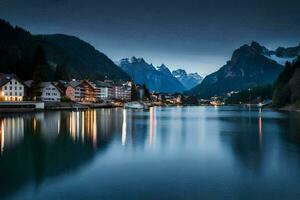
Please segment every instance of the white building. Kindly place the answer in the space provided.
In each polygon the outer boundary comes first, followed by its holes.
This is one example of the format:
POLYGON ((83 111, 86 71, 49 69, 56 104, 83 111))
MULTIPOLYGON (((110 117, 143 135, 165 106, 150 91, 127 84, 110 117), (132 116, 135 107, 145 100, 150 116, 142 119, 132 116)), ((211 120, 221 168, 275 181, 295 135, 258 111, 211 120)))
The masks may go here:
POLYGON ((25 86, 23 83, 16 75, 12 74, 4 74, 0 73, 0 101, 22 101, 24 96, 24 90, 25 86))
MULTIPOLYGON (((42 82, 40 85, 40 95, 41 101, 46 101, 59 102, 61 99, 61 92, 58 87, 57 87, 55 83, 51 82, 42 82)), ((27 81, 25 83, 30 89, 33 81, 31 80, 27 81)))
POLYGON ((59 102, 61 99, 61 93, 59 89, 58 89, 54 83, 50 82, 43 82, 41 85, 41 100, 44 101, 52 101, 59 102))
POLYGON ((95 85, 96 89, 97 87, 98 93, 96 94, 98 99, 104 100, 111 99, 113 96, 113 89, 111 84, 104 82, 100 81, 96 81, 95 85))

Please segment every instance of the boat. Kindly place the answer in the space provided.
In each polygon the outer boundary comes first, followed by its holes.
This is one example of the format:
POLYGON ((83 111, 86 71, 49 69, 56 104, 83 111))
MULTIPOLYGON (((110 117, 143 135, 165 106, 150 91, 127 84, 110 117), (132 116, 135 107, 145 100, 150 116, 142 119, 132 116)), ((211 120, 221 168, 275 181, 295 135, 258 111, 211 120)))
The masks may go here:
POLYGON ((148 106, 142 103, 138 102, 128 102, 124 104, 124 108, 127 109, 148 109, 148 106))

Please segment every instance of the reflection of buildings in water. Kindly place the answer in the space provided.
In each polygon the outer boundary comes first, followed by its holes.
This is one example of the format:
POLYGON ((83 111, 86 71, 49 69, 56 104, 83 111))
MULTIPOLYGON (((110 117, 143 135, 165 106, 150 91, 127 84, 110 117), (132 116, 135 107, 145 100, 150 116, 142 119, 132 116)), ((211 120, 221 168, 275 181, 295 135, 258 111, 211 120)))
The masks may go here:
POLYGON ((8 118, 0 119, 0 137, 1 153, 6 149, 4 148, 9 148, 14 146, 23 140, 24 136, 24 121, 22 117, 15 117, 13 118, 8 118))
POLYGON ((143 113, 137 114, 134 112, 139 112, 141 111, 129 110, 124 109, 123 112, 122 134, 121 138, 123 146, 127 143, 133 144, 134 146, 142 144, 144 144, 148 139, 150 147, 154 144, 156 132, 156 112, 154 107, 150 107, 149 114, 150 115, 143 113))
POLYGON ((149 131, 149 142, 150 146, 152 146, 154 142, 156 131, 156 112, 154 107, 150 107, 150 111, 149 109, 150 115, 149 131))
POLYGON ((53 141, 57 136, 60 132, 61 120, 61 116, 60 112, 45 112, 47 113, 42 113, 36 114, 33 120, 34 128, 36 131, 37 125, 43 137, 49 141, 53 141))
POLYGON ((125 145, 126 143, 126 126, 127 128, 126 123, 127 123, 126 120, 126 109, 123 109, 123 116, 122 131, 122 145, 125 145))
POLYGON ((78 112, 70 112, 69 117, 69 130, 70 134, 74 141, 80 141, 84 142, 86 140, 92 141, 93 146, 96 147, 97 143, 97 117, 96 110, 86 110, 88 111, 78 112))
POLYGON ((260 112, 258 119, 258 123, 259 135, 259 144, 262 145, 263 141, 263 137, 262 122, 262 117, 260 112))

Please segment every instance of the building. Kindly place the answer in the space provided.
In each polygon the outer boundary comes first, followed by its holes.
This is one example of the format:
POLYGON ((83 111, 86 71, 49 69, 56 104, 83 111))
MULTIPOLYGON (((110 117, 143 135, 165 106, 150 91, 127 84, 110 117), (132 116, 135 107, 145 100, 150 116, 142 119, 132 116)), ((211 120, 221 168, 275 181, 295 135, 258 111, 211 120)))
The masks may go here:
POLYGON ((54 82, 54 83, 56 87, 60 90, 62 96, 65 96, 66 95, 66 91, 68 84, 68 82, 66 81, 60 80, 56 82, 54 82))
POLYGON ((0 73, 0 101, 22 101, 24 97, 25 92, 25 85, 16 75, 12 74, 4 74, 0 73))
POLYGON ((97 88, 96 91, 97 91, 96 94, 97 99, 103 100, 107 100, 113 98, 113 89, 112 85, 106 82, 98 81, 95 82, 95 87, 97 88))
POLYGON ((60 102, 61 98, 61 92, 60 90, 54 83, 50 82, 44 82, 42 83, 41 84, 41 100, 44 101, 49 101, 60 102))
MULTIPOLYGON (((60 89, 58 88, 54 82, 42 82, 40 85, 40 100, 42 101, 46 101, 59 102, 61 99, 62 93, 60 89)), ((34 81, 30 80, 25 82, 26 85, 29 89, 27 93, 28 93, 28 96, 32 97, 32 90, 31 92, 32 82, 34 81)))
POLYGON ((127 84, 123 84, 115 85, 113 87, 113 97, 116 99, 128 101, 131 100, 131 86, 126 83, 127 84))
POLYGON ((95 90, 94 86, 89 82, 87 81, 81 81, 73 80, 69 82, 66 91, 66 96, 70 98, 72 101, 81 102, 94 102, 96 101, 95 90))

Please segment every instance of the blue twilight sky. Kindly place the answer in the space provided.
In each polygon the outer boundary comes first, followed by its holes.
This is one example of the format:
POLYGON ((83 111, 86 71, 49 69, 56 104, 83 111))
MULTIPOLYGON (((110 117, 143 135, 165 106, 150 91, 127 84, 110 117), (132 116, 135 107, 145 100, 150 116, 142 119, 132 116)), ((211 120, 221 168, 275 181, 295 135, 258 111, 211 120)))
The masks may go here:
POLYGON ((165 64, 172 69, 183 68, 190 72, 196 71, 202 74, 208 74, 218 69, 229 59, 233 50, 245 43, 249 43, 254 40, 259 42, 269 48, 275 48, 279 46, 294 46, 300 43, 300 0, 255 0, 249 1, 239 0, 168 0, 87 0, 0 0, 0 17, 7 20, 14 25, 22 26, 35 34, 42 33, 63 33, 77 36, 90 43, 102 52, 108 55, 112 60, 116 61, 122 58, 131 56, 144 57, 146 61, 151 62, 155 65, 165 64))

